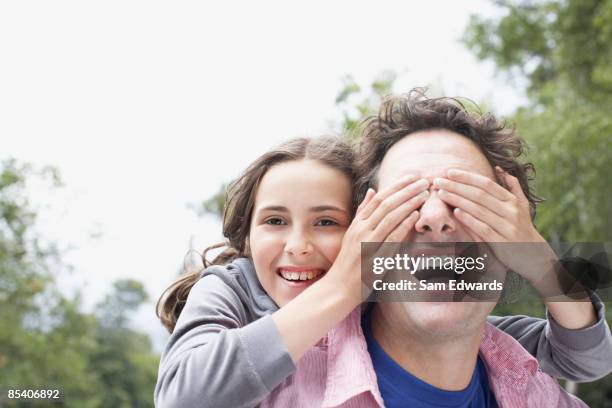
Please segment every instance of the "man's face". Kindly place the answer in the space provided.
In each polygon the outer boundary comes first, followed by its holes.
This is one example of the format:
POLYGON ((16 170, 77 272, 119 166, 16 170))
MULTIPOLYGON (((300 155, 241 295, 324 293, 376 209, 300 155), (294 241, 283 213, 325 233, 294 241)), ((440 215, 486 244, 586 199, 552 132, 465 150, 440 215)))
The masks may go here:
MULTIPOLYGON (((431 183, 435 177, 445 177, 448 169, 459 169, 476 173, 495 179, 492 167, 477 146, 464 136, 445 130, 429 130, 411 134, 398 142, 389 150, 383 160, 378 176, 378 190, 380 191, 405 175, 412 174, 428 179, 431 183)), ((407 329, 437 336, 452 336, 471 331, 483 324, 488 314, 494 306, 494 302, 407 302, 403 303, 378 303, 378 311, 389 315, 390 321, 402 321, 407 329)), ((406 240, 413 242, 467 242, 472 240, 464 227, 454 215, 453 209, 439 198, 436 190, 432 185, 429 197, 420 210, 420 217, 406 240)))

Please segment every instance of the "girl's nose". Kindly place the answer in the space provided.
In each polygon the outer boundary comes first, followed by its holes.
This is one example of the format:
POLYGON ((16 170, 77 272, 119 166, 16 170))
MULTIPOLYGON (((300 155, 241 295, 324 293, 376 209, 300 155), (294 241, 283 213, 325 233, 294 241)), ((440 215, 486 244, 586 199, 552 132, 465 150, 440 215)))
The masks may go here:
POLYGON ((285 251, 293 255, 306 255, 312 252, 313 248, 311 243, 307 236, 303 232, 299 231, 295 231, 289 236, 285 246, 285 251))

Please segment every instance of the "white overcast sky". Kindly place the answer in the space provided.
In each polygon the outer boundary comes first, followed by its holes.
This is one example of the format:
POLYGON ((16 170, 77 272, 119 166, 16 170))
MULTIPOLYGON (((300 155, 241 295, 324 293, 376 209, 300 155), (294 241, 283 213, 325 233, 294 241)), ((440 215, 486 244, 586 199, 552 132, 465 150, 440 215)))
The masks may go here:
MULTIPOLYGON (((192 238, 198 249, 221 239, 221 224, 213 218, 199 218, 186 206, 214 195, 222 182, 232 179, 255 157, 283 140, 296 136, 325 134, 339 114, 333 102, 346 74, 365 86, 384 70, 403 72, 395 91, 432 84, 448 93, 486 102, 498 112, 509 113, 523 100, 521 91, 495 75, 492 65, 478 62, 459 41, 471 13, 494 14, 489 1, 317 1, 299 2, 239 1, 213 2, 108 1, 79 1, 21 1, 0 3, 0 159, 12 157, 38 165, 56 165, 62 175, 66 187, 54 193, 38 188, 31 192, 37 204, 50 206, 41 212, 40 228, 46 238, 58 242, 74 272, 61 278, 63 287, 82 290, 86 309, 100 299, 114 279, 130 277, 144 282, 153 301, 173 279, 192 238)), ((159 348, 162 330, 155 319, 152 302, 139 312, 135 323, 153 335, 159 348)))

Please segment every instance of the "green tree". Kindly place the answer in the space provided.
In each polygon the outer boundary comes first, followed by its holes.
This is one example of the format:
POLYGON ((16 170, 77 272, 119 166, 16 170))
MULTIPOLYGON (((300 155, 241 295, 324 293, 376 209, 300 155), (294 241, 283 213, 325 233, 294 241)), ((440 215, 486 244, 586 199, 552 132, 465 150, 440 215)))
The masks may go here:
POLYGON ((342 79, 342 86, 336 97, 335 102, 342 118, 341 122, 337 128, 337 132, 350 141, 356 140, 359 136, 357 132, 360 122, 367 117, 377 113, 382 98, 391 93, 394 83, 399 75, 393 71, 384 71, 376 77, 369 87, 364 90, 355 81, 350 75, 342 79))
POLYGON ((54 286, 54 272, 59 272, 62 268, 58 252, 53 246, 43 247, 35 229, 36 213, 29 201, 26 189, 28 181, 34 178, 40 178, 54 185, 60 185, 57 173, 51 168, 40 170, 13 160, 4 160, 0 173, 0 385, 5 388, 59 387, 68 393, 84 407, 96 405, 96 397, 87 389, 98 390, 95 373, 88 372, 85 356, 90 346, 87 338, 78 336, 87 330, 90 320, 76 311, 76 301, 63 298, 54 286))
MULTIPOLYGON (((554 241, 609 241, 612 236, 612 192, 609 179, 612 175, 612 121, 609 116, 612 109, 612 0, 567 0, 563 1, 537 0, 494 1, 500 8, 502 17, 492 18, 473 15, 464 36, 464 41, 477 57, 494 61, 500 73, 521 82, 526 81, 529 104, 518 109, 511 119, 530 146, 529 157, 538 171, 535 186, 537 192, 548 201, 539 206, 536 224, 545 237, 554 241)), ((612 406, 612 375, 589 384, 580 384, 578 395, 591 406, 612 406)), ((504 312, 516 313, 516 306, 504 306, 504 312)), ((612 304, 607 302, 607 318, 610 322, 612 304)))
MULTIPOLYGON (((53 168, 40 169, 12 160, 0 162, 0 389, 60 388, 64 394, 63 407, 136 407, 153 406, 152 398, 159 356, 152 352, 147 336, 127 328, 129 314, 147 298, 142 285, 133 281, 121 281, 114 284, 115 292, 104 299, 97 309, 98 315, 85 313, 81 310, 80 293, 69 299, 57 288, 56 277, 69 269, 62 261, 60 252, 52 245, 42 245, 36 226, 36 210, 29 200, 27 184, 34 179, 44 179, 53 186, 60 185, 58 174, 53 168)), ((27 403, 22 401, 10 403, 14 406, 49 406, 46 402, 27 403)), ((9 401, 0 400, 0 406, 8 405, 9 401)))
POLYGON ((513 118, 520 132, 531 147, 529 156, 539 170, 535 188, 546 200, 536 221, 540 230, 550 239, 564 241, 609 241, 612 236, 612 193, 608 178, 612 173, 612 123, 610 116, 612 105, 612 0, 581 0, 551 1, 512 1, 497 1, 503 12, 503 17, 495 19, 472 16, 464 37, 465 44, 480 58, 493 60, 502 74, 521 80, 526 80, 530 104, 518 110, 513 118))
POLYGON ((98 325, 95 334, 97 346, 91 354, 91 367, 96 372, 104 387, 104 393, 101 397, 101 406, 112 407, 145 407, 152 406, 152 398, 159 360, 157 356, 152 353, 150 341, 146 335, 136 332, 129 327, 129 315, 140 307, 147 300, 148 296, 141 282, 130 280, 120 280, 113 283, 113 292, 106 296, 97 306, 98 325))
POLYGON ((113 292, 107 295, 97 306, 97 311, 102 326, 109 329, 116 328, 125 329, 129 319, 129 314, 137 310, 140 305, 149 298, 142 283, 131 279, 114 281, 113 286, 113 292))

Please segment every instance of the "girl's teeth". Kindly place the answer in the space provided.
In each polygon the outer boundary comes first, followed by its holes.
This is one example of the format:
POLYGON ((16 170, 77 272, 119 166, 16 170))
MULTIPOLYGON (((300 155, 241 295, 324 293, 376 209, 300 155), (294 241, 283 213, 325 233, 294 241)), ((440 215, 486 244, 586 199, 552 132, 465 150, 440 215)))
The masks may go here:
POLYGON ((313 271, 305 272, 291 272, 282 270, 280 274, 284 278, 288 280, 297 281, 301 281, 310 280, 320 275, 320 272, 313 271))

